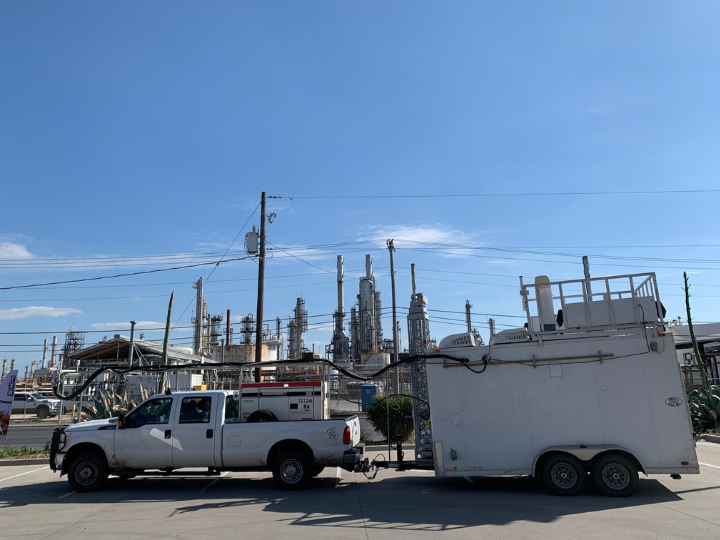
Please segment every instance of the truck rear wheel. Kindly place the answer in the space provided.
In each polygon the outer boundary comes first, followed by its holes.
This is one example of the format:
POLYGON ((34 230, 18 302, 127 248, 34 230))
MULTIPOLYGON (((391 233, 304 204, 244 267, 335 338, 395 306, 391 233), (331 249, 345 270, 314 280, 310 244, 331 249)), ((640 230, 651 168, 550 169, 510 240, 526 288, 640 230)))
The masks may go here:
POLYGON ((44 406, 43 406, 36 408, 36 414, 38 418, 43 419, 48 418, 50 414, 49 413, 49 408, 44 406))
POLYGON ((567 454, 557 454, 548 458, 545 462, 542 468, 542 477, 543 483, 547 490, 554 494, 567 496, 579 494, 584 489, 587 479, 587 473, 583 465, 578 459, 571 455, 567 454))
POLYGON ((630 460, 623 456, 618 454, 610 454, 600 457, 593 466, 593 480, 598 489, 606 496, 619 497, 624 497, 628 496, 636 489, 638 482, 638 471, 636 467, 630 460))
POLYGON ((103 485, 107 478, 109 471, 104 459, 94 454, 82 454, 74 459, 70 465, 68 471, 68 481, 72 489, 82 493, 96 491, 103 485))
POLYGON ((287 450, 279 455, 275 460, 273 464, 273 477, 279 488, 286 490, 298 490, 304 488, 312 476, 312 468, 310 464, 310 460, 304 452, 296 450, 287 450))

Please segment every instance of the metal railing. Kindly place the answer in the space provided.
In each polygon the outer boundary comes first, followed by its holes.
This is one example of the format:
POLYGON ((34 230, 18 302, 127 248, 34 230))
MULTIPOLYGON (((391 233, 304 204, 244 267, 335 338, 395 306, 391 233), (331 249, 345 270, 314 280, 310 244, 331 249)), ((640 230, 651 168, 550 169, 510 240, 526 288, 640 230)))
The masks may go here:
POLYGON ((527 334, 555 333, 560 330, 564 332, 625 328, 631 325, 665 325, 664 316, 661 312, 659 295, 655 273, 640 273, 596 278, 534 283, 525 283, 520 276, 521 295, 524 309, 527 315, 527 334), (550 310, 555 314, 558 304, 562 311, 564 319, 562 324, 543 324, 552 328, 544 328, 540 318, 541 309, 550 310), (550 289, 550 294, 537 295, 540 289, 550 289), (574 321, 579 321, 584 324, 572 325, 574 321), (632 309, 632 316, 628 317, 628 309, 632 309), (624 317, 619 316, 620 311, 625 311, 624 317), (574 320, 568 324, 568 317, 574 320), (537 327, 533 320, 537 318, 537 327))

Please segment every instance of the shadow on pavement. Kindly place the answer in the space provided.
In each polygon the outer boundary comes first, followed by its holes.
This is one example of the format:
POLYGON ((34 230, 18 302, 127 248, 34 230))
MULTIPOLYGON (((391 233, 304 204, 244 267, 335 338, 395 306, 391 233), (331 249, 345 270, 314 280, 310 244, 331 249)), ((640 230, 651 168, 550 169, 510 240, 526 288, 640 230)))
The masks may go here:
POLYGON ((225 509, 236 509, 237 519, 243 520, 243 508, 261 506, 261 511, 276 515, 274 519, 301 526, 393 529, 427 531, 436 531, 487 525, 502 525, 518 521, 548 523, 564 516, 621 508, 630 508, 683 500, 655 479, 641 479, 636 494, 624 499, 603 497, 591 484, 583 495, 575 497, 560 497, 549 495, 535 482, 526 478, 473 478, 473 484, 463 479, 438 479, 431 476, 401 476, 389 471, 386 477, 368 483, 360 474, 353 477, 346 474, 340 484, 335 477, 316 478, 307 489, 299 492, 284 492, 277 489, 272 479, 247 476, 238 473, 209 485, 216 478, 149 478, 129 480, 110 479, 102 491, 90 494, 71 493, 65 480, 0 488, 0 508, 17 507, 35 507, 47 504, 89 505, 115 503, 121 505, 168 503, 175 505, 167 517, 192 517, 202 513, 203 517, 226 516, 225 509))

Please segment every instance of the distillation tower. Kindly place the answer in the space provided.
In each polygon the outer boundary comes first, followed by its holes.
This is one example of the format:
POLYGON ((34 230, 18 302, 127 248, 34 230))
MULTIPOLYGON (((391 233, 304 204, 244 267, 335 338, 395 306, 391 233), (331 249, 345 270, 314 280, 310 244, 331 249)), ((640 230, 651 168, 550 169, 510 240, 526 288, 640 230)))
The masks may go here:
POLYGON ((350 342, 345 332, 344 292, 344 284, 343 279, 344 275, 343 268, 343 255, 337 255, 337 279, 338 307, 334 315, 334 330, 332 346, 332 354, 334 362, 350 360, 350 342))

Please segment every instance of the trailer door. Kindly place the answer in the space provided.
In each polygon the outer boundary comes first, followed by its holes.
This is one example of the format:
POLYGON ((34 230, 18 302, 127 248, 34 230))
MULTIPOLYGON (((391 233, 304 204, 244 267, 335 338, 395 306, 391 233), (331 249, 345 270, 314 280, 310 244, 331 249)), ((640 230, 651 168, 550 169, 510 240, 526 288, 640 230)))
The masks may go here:
POLYGON ((215 442, 220 435, 215 433, 216 421, 214 417, 213 402, 213 395, 193 395, 191 396, 183 397, 177 412, 174 431, 172 457, 173 467, 210 467, 215 466, 215 442))

